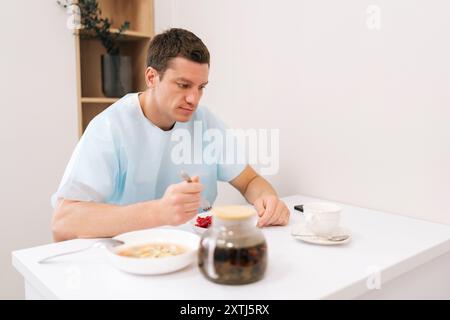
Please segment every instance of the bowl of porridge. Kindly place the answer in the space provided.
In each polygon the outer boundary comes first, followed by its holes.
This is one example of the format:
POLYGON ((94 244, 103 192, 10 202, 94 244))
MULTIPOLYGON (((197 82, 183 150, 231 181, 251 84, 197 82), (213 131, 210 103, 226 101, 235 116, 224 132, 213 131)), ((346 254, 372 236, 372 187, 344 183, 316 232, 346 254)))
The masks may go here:
POLYGON ((195 262, 199 246, 200 237, 193 233, 181 230, 165 228, 158 228, 154 229, 142 230, 122 234, 113 238, 123 241, 125 244, 106 250, 108 259, 114 266, 123 271, 130 273, 144 275, 163 274, 173 272, 184 268, 195 262))

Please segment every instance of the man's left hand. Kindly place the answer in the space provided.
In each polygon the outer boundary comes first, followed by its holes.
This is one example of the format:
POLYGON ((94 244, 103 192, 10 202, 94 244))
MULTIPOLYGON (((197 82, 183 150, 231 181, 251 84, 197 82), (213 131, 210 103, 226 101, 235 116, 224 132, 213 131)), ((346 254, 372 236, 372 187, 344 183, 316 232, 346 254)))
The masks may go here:
POLYGON ((258 227, 262 227, 274 225, 287 225, 289 221, 290 212, 285 203, 278 198, 277 196, 273 195, 266 195, 260 197, 254 202, 254 206, 260 218, 257 225, 258 227))

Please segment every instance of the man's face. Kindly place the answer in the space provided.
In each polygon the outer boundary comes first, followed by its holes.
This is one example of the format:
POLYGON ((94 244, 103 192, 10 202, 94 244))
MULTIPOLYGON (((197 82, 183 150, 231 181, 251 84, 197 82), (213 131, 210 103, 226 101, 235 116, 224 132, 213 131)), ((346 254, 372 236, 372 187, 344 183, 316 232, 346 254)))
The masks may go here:
POLYGON ((184 122, 189 121, 197 107, 203 93, 204 88, 208 82, 209 68, 208 64, 200 64, 181 57, 177 57, 171 60, 169 66, 165 72, 162 80, 157 76, 155 80, 154 92, 157 105, 161 114, 174 121, 184 122))

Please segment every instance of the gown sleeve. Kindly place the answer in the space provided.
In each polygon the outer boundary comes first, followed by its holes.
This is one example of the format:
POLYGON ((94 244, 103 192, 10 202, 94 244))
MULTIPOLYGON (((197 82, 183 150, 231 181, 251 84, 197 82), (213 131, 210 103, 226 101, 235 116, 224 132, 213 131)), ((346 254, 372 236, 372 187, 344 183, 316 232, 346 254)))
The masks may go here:
POLYGON ((59 199, 63 198, 71 200, 101 202, 107 202, 114 194, 119 174, 119 163, 116 146, 113 138, 110 121, 105 117, 101 118, 95 117, 89 124, 75 149, 65 170, 63 177, 57 190, 51 197, 51 203, 54 208, 59 199))

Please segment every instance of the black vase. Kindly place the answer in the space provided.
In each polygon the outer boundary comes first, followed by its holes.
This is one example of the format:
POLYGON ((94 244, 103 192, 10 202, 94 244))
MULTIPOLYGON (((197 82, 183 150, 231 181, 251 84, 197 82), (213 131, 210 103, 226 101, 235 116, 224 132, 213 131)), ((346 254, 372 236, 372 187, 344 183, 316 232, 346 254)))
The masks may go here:
POLYGON ((105 54, 101 56, 102 74, 102 88, 103 92, 106 97, 121 97, 128 93, 132 92, 132 76, 131 57, 127 56, 105 54))

